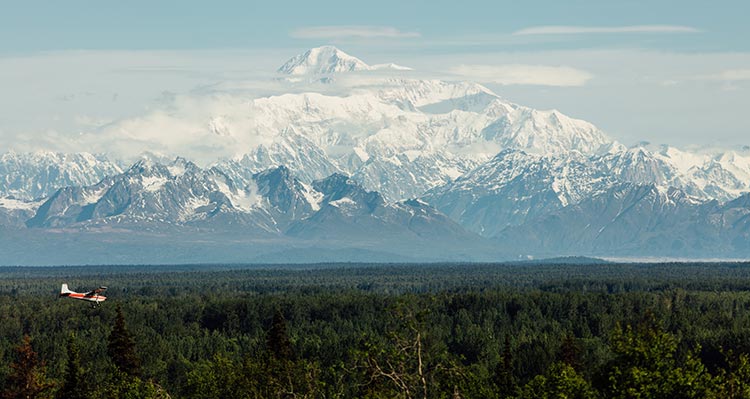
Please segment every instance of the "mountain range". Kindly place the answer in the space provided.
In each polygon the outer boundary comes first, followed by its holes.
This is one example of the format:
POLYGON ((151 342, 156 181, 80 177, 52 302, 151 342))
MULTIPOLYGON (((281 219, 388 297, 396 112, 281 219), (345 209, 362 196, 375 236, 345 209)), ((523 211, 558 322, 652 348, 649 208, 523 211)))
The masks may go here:
POLYGON ((534 256, 591 256, 747 257, 750 204, 750 152, 747 148, 699 153, 643 143, 628 147, 613 140, 594 125, 554 110, 542 111, 509 102, 483 86, 470 82, 419 79, 411 69, 394 64, 370 65, 329 45, 292 57, 277 70, 276 83, 287 91, 267 95, 200 93, 170 105, 168 116, 158 112, 106 125, 94 133, 118 143, 130 136, 159 145, 162 135, 142 136, 154 126, 177 121, 175 134, 186 145, 220 149, 223 155, 197 163, 172 153, 143 153, 135 157, 81 153, 4 153, 0 157, 0 248, 6 255, 2 263, 76 263, 300 261, 305 253, 315 254, 315 260, 351 260, 366 252, 375 260, 495 260, 534 256))

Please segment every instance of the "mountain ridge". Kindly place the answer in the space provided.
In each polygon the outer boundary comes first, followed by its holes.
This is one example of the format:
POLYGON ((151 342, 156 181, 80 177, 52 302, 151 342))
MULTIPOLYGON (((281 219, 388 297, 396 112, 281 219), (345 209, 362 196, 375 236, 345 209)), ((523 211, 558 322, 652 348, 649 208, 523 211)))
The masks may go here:
MULTIPOLYGON (((418 79, 399 68, 372 66, 329 45, 292 57, 277 73, 290 77, 304 77, 303 81, 275 81, 285 92, 260 95, 197 93, 177 98, 167 111, 111 123, 97 131, 97 137, 116 137, 115 143, 132 138, 161 150, 167 143, 205 150, 186 154, 184 158, 148 153, 127 165, 123 158, 85 153, 7 153, 0 156, 0 227, 8 229, 10 238, 26 236, 27 232, 84 234, 100 232, 114 242, 127 241, 114 232, 164 236, 175 234, 204 242, 211 233, 229 241, 209 245, 229 249, 231 242, 261 251, 278 252, 278 248, 320 248, 320 254, 352 253, 351 247, 388 257, 489 259, 530 255, 633 255, 641 248, 655 256, 685 251, 700 255, 710 253, 750 256, 746 220, 750 187, 750 155, 738 150, 704 155, 667 146, 656 149, 641 144, 627 148, 590 123, 553 110, 537 110, 508 101, 482 85, 471 82, 418 79), (215 156, 198 160, 190 155, 207 153, 215 156), (178 129, 164 133, 164 126, 178 129)), ((234 249, 231 256, 264 257, 234 249)))

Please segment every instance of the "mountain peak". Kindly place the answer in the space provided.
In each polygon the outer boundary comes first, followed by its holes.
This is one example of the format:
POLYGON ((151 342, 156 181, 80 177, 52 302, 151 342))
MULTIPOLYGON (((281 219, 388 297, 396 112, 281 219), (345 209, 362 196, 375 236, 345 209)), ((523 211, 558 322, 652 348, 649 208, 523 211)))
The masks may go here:
POLYGON ((310 49, 305 52, 294 57, 289 60, 277 70, 279 73, 291 75, 327 74, 341 72, 362 71, 371 70, 372 68, 361 60, 344 52, 333 46, 328 45, 310 49))

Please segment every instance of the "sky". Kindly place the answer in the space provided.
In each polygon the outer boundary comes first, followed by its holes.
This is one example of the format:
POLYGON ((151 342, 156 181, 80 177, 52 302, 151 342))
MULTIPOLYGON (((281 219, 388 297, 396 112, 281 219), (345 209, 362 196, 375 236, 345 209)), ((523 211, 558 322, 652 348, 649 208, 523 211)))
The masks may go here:
POLYGON ((333 1, 302 2, 212 1, 30 1, 4 3, 0 19, 0 129, 0 149, 60 149, 69 137, 167 105, 172 96, 224 82, 271 76, 274 70, 289 58, 312 47, 330 43, 371 64, 391 62, 411 67, 427 76, 470 80, 482 83, 510 101, 542 109, 558 109, 568 115, 593 122, 612 137, 628 145, 643 141, 687 147, 730 147, 750 144, 750 118, 745 117, 750 100, 750 2, 745 0, 723 1, 554 1, 383 1, 371 2, 333 1))

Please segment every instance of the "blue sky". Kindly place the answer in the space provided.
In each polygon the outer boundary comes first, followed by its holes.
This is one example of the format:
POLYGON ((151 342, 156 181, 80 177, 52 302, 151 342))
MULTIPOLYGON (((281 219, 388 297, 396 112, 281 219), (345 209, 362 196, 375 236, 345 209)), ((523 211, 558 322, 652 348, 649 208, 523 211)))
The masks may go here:
POLYGON ((707 2, 690 0, 676 1, 394 1, 360 2, 345 1, 291 2, 223 1, 27 1, 4 4, 0 19, 0 118, 0 137, 8 148, 18 139, 45 135, 63 138, 97 124, 128 117, 157 105, 170 93, 188 92, 198 86, 271 71, 290 57, 310 47, 332 43, 369 63, 394 62, 412 67, 431 76, 447 75, 481 82, 512 101, 543 109, 556 108, 574 117, 589 120, 628 145, 641 140, 685 146, 732 146, 750 143, 750 122, 745 116, 750 99, 750 2, 744 0, 707 2), (506 75, 520 67, 539 75, 516 81, 506 75))
MULTIPOLYGON (((292 48, 304 45, 305 40, 290 36, 294 30, 314 26, 385 26, 421 35, 412 40, 416 46, 430 41, 429 50, 438 52, 441 46, 437 43, 459 37, 506 35, 529 27, 555 25, 614 27, 618 26, 661 25, 688 26, 701 31, 700 35, 596 35, 580 35, 572 40, 536 42, 531 48, 569 48, 583 46, 636 46, 689 51, 746 51, 750 45, 746 39, 750 33, 746 19, 750 6, 743 0, 707 2, 701 1, 645 1, 639 0, 617 1, 395 1, 389 0, 372 2, 332 1, 321 2, 195 1, 58 1, 27 0, 4 5, 0 20, 0 34, 9 40, 0 41, 0 50, 4 53, 78 49, 203 49, 226 48, 292 48)), ((485 45, 496 50, 529 46, 528 42, 517 45, 485 45)))

